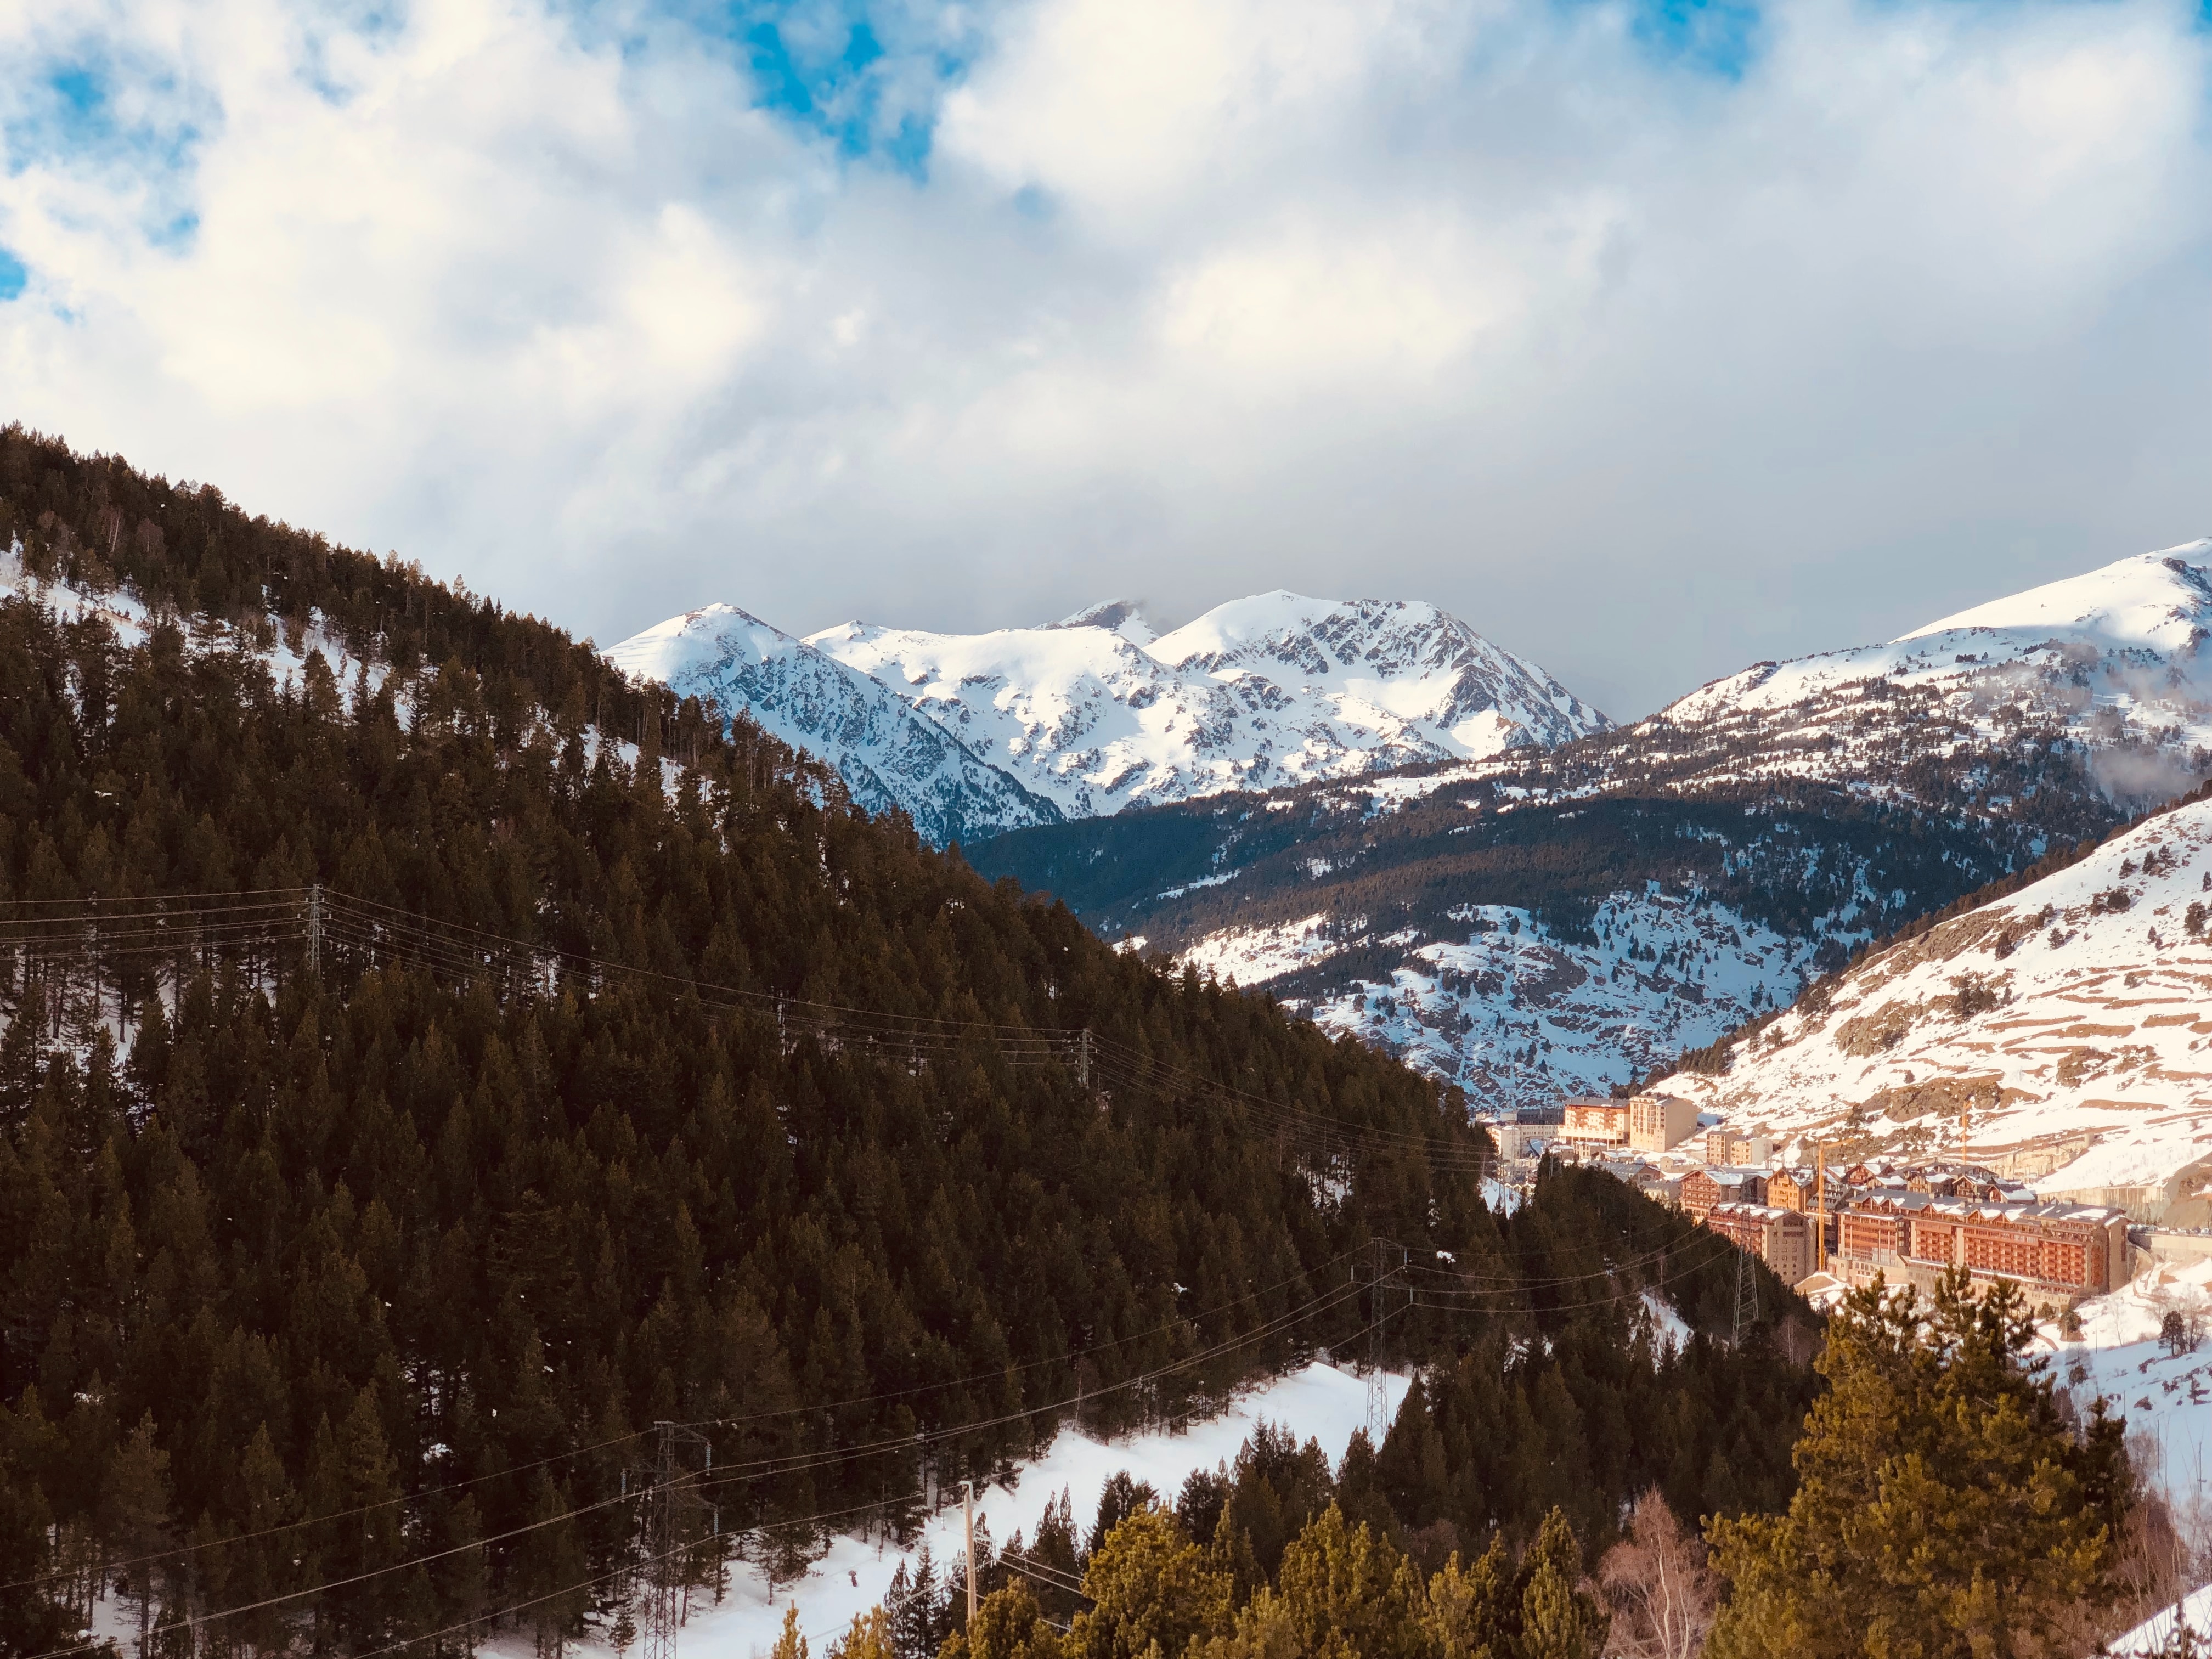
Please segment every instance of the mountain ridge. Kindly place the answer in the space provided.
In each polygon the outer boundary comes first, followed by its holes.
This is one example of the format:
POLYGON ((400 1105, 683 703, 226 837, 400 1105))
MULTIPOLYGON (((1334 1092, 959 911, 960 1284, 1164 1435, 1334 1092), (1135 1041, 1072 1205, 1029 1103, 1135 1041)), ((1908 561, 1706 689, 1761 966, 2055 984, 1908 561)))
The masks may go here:
POLYGON ((927 840, 940 845, 1061 819, 1058 807, 973 752, 936 722, 923 717, 890 688, 734 605, 717 604, 671 619, 607 648, 604 656, 625 673, 711 701, 724 712, 741 710, 769 732, 830 765, 842 776, 855 801, 871 811, 902 811, 927 840))
POLYGON ((1553 744, 1613 724, 1539 667, 1495 646, 1460 619, 1420 601, 1312 599, 1280 590, 1227 603, 1162 635, 1130 599, 1103 600, 1056 623, 970 635, 940 634, 848 622, 797 640, 731 605, 706 606, 623 641, 605 654, 628 671, 742 710, 844 770, 858 797, 896 803, 939 842, 1214 793, 1553 744), (933 726, 951 748, 939 748, 911 719, 933 726), (821 666, 825 659, 854 678, 841 680, 821 666))
POLYGON ((1938 621, 1896 641, 1759 665, 1711 681, 1644 720, 1534 752, 1439 764, 1030 832, 969 848, 978 867, 1059 893, 1103 931, 1286 996, 1329 1027, 1374 1041, 1488 1099, 1525 1086, 1592 1090, 1625 1080, 1789 1003, 1805 982, 1873 940, 2038 858, 2054 842, 2093 839, 2212 772, 2212 678, 2203 647, 2212 617, 2211 542, 2134 556, 1938 621))

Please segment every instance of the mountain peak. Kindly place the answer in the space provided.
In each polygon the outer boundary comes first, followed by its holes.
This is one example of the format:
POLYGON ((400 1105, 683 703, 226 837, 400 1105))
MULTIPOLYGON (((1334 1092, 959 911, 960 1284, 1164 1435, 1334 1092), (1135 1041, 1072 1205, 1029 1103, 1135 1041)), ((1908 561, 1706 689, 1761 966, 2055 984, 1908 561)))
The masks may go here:
POLYGON ((847 665, 813 643, 793 637, 734 605, 715 603, 672 618, 610 647, 602 654, 626 674, 661 682, 681 694, 710 697, 728 711, 743 710, 769 733, 825 761, 842 775, 854 799, 873 812, 898 807, 932 841, 968 840, 1060 818, 1056 807, 975 754, 890 687, 847 665))
POLYGON ((2117 645, 2135 645, 2163 651, 2186 649, 2212 617, 2212 574, 2202 562, 2212 555, 2212 538, 2122 559, 2100 568, 1988 602, 1938 620, 1901 637, 1911 641, 1942 633, 1971 630, 2057 630, 2094 634, 2117 645))
POLYGON ((1143 613, 1143 601, 1128 599, 1114 599, 1097 602, 1055 623, 1042 625, 1048 629, 1098 628, 1115 634, 1141 648, 1149 647, 1158 637, 1158 631, 1143 613))

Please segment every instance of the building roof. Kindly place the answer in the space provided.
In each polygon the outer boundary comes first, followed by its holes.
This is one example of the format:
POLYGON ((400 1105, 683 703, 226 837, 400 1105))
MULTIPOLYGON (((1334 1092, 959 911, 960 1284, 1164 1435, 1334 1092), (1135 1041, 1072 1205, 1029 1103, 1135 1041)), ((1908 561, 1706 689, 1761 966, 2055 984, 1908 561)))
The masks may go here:
POLYGON ((1778 1219, 1785 1222, 1802 1220, 1802 1212, 1776 1206, 1738 1201, 1729 1201, 1715 1205, 1709 1213, 1709 1219, 1714 1216, 1738 1218, 1761 1223, 1778 1219))
POLYGON ((2125 1215, 2119 1208, 2049 1200, 2026 1202, 1994 1201, 1903 1191, 1880 1191, 1855 1200, 1849 1209, 1879 1214, 1929 1212, 1948 1219, 2022 1222, 2062 1221, 2103 1226, 2125 1215))

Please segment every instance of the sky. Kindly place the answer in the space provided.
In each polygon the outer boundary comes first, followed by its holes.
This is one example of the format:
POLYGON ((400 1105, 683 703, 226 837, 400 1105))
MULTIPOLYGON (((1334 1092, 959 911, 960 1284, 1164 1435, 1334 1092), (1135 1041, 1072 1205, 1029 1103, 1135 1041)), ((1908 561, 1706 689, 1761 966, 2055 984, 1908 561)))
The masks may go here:
POLYGON ((1889 637, 1972 603, 2212 531, 2212 0, 0 0, 0 415, 427 568, 610 643, 677 611, 724 599, 797 634, 852 618, 961 631, 1040 621, 1127 595, 1170 623, 1252 591, 1430 599, 1622 717, 1754 661, 1889 637))

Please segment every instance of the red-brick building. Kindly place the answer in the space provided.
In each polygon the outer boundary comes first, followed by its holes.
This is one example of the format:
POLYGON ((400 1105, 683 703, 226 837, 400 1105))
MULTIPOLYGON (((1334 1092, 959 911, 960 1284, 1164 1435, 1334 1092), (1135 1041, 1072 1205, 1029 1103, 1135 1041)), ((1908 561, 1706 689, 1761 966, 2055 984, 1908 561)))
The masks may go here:
POLYGON ((2060 1203, 2000 1203, 1910 1192, 1860 1196, 1841 1213, 1832 1268, 1849 1282, 1862 1285, 1880 1271, 1890 1280, 1929 1286, 1948 1268, 1963 1265, 1977 1284, 2006 1280, 2021 1285, 2033 1302, 2056 1299, 2065 1304, 2116 1288, 2125 1280, 2126 1217, 2118 1209, 2060 1203))

